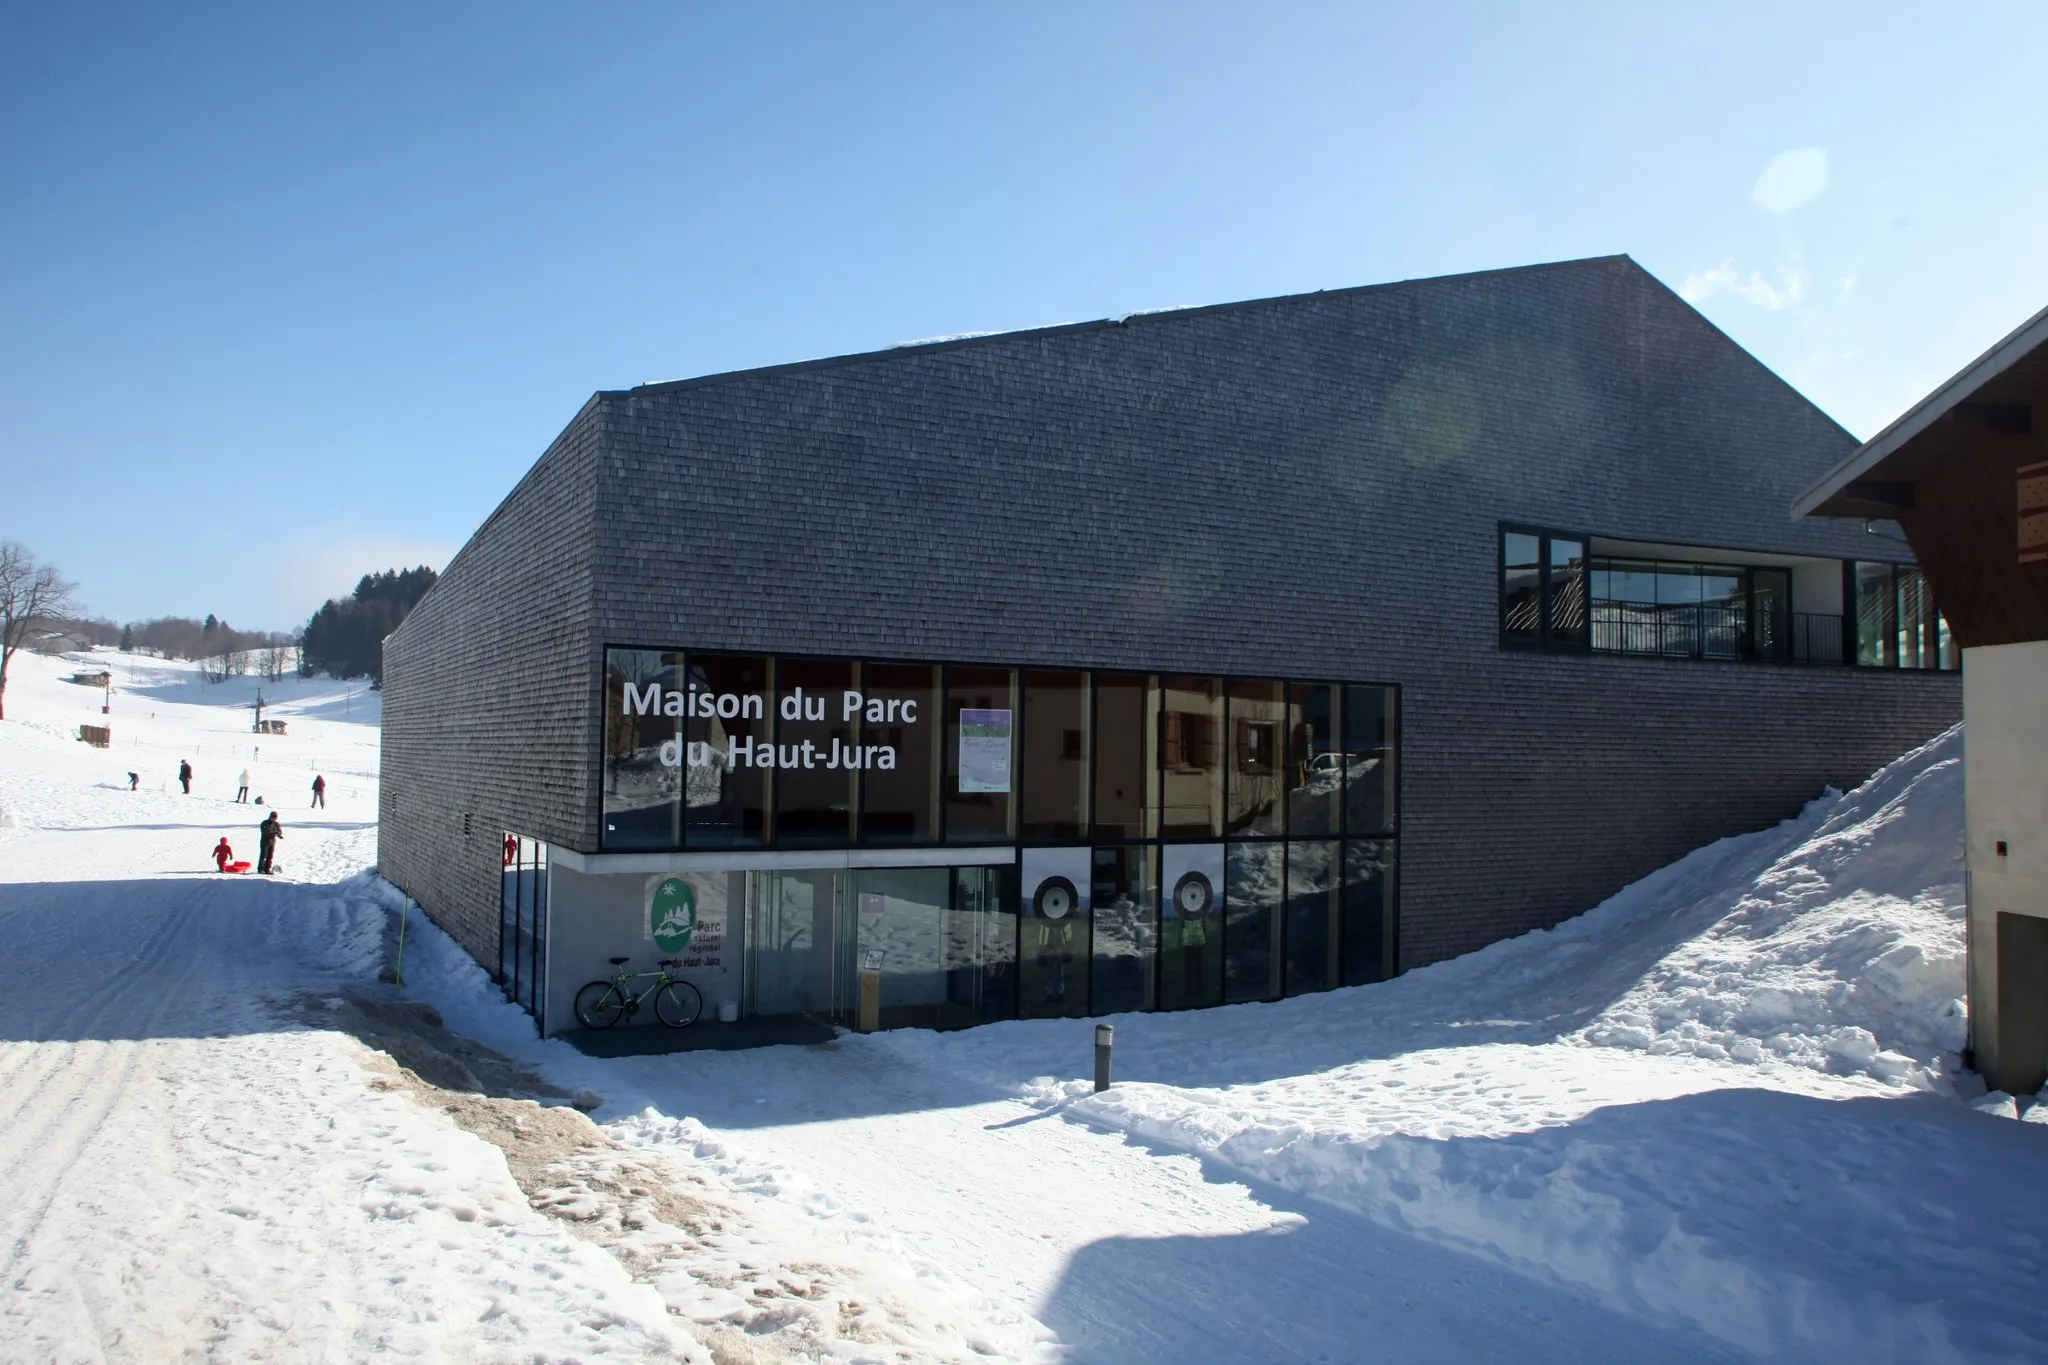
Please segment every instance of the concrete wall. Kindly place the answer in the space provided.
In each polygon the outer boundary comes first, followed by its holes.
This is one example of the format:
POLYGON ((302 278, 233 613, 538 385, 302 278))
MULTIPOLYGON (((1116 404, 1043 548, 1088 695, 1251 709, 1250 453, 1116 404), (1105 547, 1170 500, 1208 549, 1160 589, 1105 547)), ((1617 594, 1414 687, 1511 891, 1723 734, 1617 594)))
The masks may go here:
POLYGON ((1994 1086, 2030 1094, 2042 1084, 2040 1060, 2048 1051, 2035 1010, 2008 1019, 2000 1006, 2015 996, 2048 997, 2048 971, 2038 972, 2030 954, 2015 955, 2001 940, 2000 915, 2048 917, 2048 640, 1964 650, 1966 837, 1966 864, 1969 876, 1972 1045, 1978 1068, 1994 1086), (2001 979, 2001 962, 2028 972, 2026 981, 2001 979))
POLYGON ((599 395, 543 461, 555 502, 517 490, 388 646, 386 779, 426 813, 422 830, 386 829, 387 870, 488 961, 496 944, 481 922, 498 825, 586 851, 597 846, 598 666, 605 643, 1392 682, 1403 686, 1401 960, 1409 968, 1569 916, 1705 841, 1782 819, 1827 784, 1845 786, 1957 719, 1955 677, 1503 652, 1497 642, 1496 526, 1503 521, 1712 548, 1874 559, 1884 547, 1853 525, 1785 517, 1793 497, 1856 442, 1631 262, 1613 258, 1009 335, 599 395), (539 591, 547 626, 514 643, 495 618, 539 591), (464 809, 486 822, 474 847, 447 836, 464 809))

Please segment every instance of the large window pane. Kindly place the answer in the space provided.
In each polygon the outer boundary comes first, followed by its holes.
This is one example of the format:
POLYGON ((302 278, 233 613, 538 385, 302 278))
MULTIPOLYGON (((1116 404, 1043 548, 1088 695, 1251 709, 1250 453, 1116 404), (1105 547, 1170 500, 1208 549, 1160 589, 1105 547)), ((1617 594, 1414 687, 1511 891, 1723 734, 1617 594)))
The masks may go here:
POLYGON ((887 746, 894 760, 893 768, 878 760, 861 770, 860 835, 867 842, 898 844, 927 842, 936 838, 940 775, 937 763, 937 739, 942 728, 939 710, 939 671, 934 665, 872 663, 865 666, 859 741, 863 746, 887 746))
POLYGON ((943 789, 946 839, 954 843, 1008 841, 1013 837, 1014 787, 1013 775, 1016 687, 1014 670, 955 666, 947 671, 946 729, 943 736, 945 784, 943 789))
POLYGON ((1276 836, 1284 832, 1288 737, 1286 685, 1279 681, 1232 680, 1228 685, 1228 762, 1226 766, 1227 798, 1225 833, 1276 836))
POLYGON ((954 937, 964 951, 952 967, 949 1000, 981 1022, 1016 1018, 1018 981, 1017 964, 1018 926, 1015 884, 1017 869, 1012 866, 953 868, 954 937))
POLYGON ((1540 642, 1542 631, 1542 567, 1540 559, 1540 538, 1532 534, 1508 531, 1502 533, 1501 629, 1504 637, 1534 643, 1540 642))
POLYGON ((1896 657, 1901 668, 1919 669, 1936 667, 1938 662, 1938 638, 1932 601, 1923 574, 1916 568, 1899 568, 1896 572, 1896 657))
POLYGON ((1097 839, 1129 839, 1147 837, 1154 833, 1151 822, 1158 771, 1158 686, 1156 680, 1142 675, 1101 674, 1096 680, 1095 767, 1093 823, 1097 839))
POLYGON ((1564 645, 1584 644, 1588 638, 1588 620, 1586 586, 1586 545, 1579 539, 1551 538, 1549 542, 1549 631, 1552 642, 1564 645))
POLYGON ((1196 677, 1171 677, 1164 680, 1160 724, 1161 830, 1166 837, 1213 838, 1221 834, 1223 812, 1222 731, 1224 718, 1223 689, 1219 679, 1196 677))
POLYGON ((1298 685, 1292 687, 1289 728, 1288 825, 1290 833, 1318 835, 1339 833, 1342 826, 1342 796, 1344 759, 1339 725, 1341 689, 1326 684, 1298 685))
POLYGON ((699 848, 757 845, 765 841, 772 760, 768 659, 758 656, 730 656, 693 653, 688 657, 686 835, 689 846, 699 848))
POLYGON ((1160 851, 1161 919, 1160 923, 1158 1000, 1161 1009, 1196 1008, 1222 1002, 1224 853, 1222 844, 1165 845, 1160 851))
POLYGON ((1152 1009, 1158 911, 1154 867, 1157 849, 1149 846, 1097 847, 1093 852, 1093 1013, 1104 1014, 1152 1009))
POLYGON ((1391 687, 1347 686, 1343 711, 1345 804, 1345 829, 1354 835, 1392 832, 1396 822, 1396 783, 1397 749, 1395 691, 1391 687))
POLYGON ((1091 979, 1090 903, 1093 875, 1091 852, 1088 848, 1024 849, 1019 863, 1021 888, 1019 1013, 1021 1017, 1074 1017, 1088 1014, 1091 979))
POLYGON ((1391 841, 1349 840, 1344 843, 1340 946, 1343 984, 1349 986, 1377 982, 1394 974, 1392 946, 1394 937, 1394 858, 1397 845, 1391 841))
POLYGON ((1281 995, 1281 960, 1278 949, 1281 926, 1280 910, 1284 873, 1284 843, 1274 842, 1232 843, 1226 846, 1225 1001, 1231 1003, 1272 999, 1281 995))
POLYGON ((1894 665, 1897 661, 1893 636, 1895 607, 1891 566, 1887 564, 1859 563, 1854 564, 1853 590, 1855 611, 1856 661, 1859 665, 1878 667, 1894 665))
POLYGON ((608 648, 604 689, 603 847, 609 850, 674 848, 679 842, 678 815, 683 783, 681 743, 686 696, 678 690, 679 653, 608 648))
POLYGON ((1087 673, 1030 670, 1023 673, 1024 705, 1021 772, 1022 792, 1021 838, 1060 840, 1086 837, 1088 827, 1090 704, 1087 673))
POLYGON ((953 1005, 951 976, 957 961, 971 955, 974 945, 955 938, 952 907, 953 870, 945 868, 857 870, 851 873, 858 938, 856 953, 859 971, 878 974, 880 1028, 963 1026, 977 1021, 970 1012, 953 1005))
POLYGON ((855 737, 859 714, 845 694, 856 691, 854 664, 844 660, 778 660, 776 672, 776 808, 775 841, 783 846, 845 844, 851 840, 856 774, 865 756, 855 737))
POLYGON ((1334 840, 1295 840, 1288 844, 1286 899, 1287 905, 1285 991, 1288 996, 1328 989, 1340 983, 1337 945, 1340 935, 1341 844, 1334 840))

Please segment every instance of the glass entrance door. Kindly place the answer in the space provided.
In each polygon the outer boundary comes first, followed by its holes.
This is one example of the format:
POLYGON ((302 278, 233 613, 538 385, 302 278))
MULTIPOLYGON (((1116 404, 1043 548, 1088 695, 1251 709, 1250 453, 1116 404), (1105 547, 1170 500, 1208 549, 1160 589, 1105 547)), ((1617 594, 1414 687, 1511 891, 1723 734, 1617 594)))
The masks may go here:
POLYGON ((803 1014, 833 1022, 847 1022, 854 1003, 852 933, 843 931, 845 875, 828 871, 775 871, 750 874, 748 903, 747 992, 750 1014, 803 1014))

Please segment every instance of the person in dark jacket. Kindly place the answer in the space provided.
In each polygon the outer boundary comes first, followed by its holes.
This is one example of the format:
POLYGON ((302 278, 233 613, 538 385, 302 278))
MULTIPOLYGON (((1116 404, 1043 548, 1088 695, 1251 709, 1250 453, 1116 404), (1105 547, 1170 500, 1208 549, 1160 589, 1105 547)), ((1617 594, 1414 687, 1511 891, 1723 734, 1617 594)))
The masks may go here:
POLYGON ((278 815, 274 810, 259 827, 259 855, 257 872, 268 875, 273 869, 273 860, 276 843, 282 839, 281 823, 278 815))
POLYGON ((326 787, 324 776, 316 774, 312 784, 312 807, 324 808, 324 794, 326 787))
POLYGON ((181 760, 178 771, 178 778, 184 793, 189 796, 191 783, 193 776, 193 770, 188 760, 181 760))

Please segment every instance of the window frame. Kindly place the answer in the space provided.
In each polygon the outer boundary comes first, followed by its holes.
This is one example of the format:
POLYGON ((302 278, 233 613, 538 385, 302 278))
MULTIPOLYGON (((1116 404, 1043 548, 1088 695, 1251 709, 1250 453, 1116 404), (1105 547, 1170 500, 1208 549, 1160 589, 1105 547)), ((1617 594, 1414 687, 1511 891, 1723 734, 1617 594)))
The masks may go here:
POLYGON ((1494 583, 1497 606, 1497 632, 1500 648, 1513 651, 1576 654, 1592 654, 1591 601, 1591 534, 1525 523, 1498 522, 1496 532, 1496 565, 1494 583), (1510 535, 1531 536, 1537 540, 1537 588, 1539 607, 1539 629, 1534 637, 1508 630, 1506 541, 1510 535), (1558 638, 1553 625, 1552 541, 1567 541, 1579 544, 1584 617, 1578 638, 1558 638))

